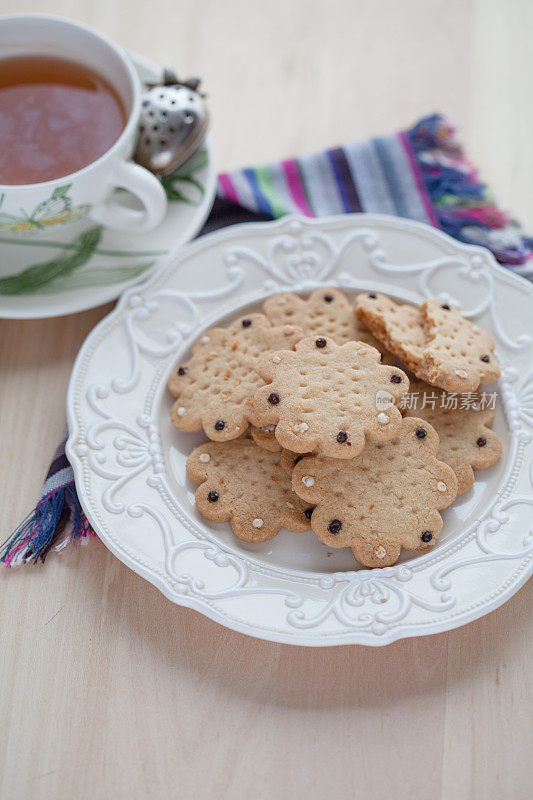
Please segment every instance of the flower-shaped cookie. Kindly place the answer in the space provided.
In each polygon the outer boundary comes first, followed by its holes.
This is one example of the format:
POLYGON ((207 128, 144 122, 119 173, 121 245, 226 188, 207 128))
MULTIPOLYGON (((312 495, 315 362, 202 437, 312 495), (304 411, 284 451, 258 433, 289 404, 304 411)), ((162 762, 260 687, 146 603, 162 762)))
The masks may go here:
POLYGON ((305 336, 321 336, 333 338, 338 345, 350 341, 362 341, 381 350, 379 342, 364 324, 353 313, 352 306, 343 293, 335 289, 327 288, 315 290, 306 300, 295 294, 286 293, 268 298, 263 305, 263 312, 274 325, 289 324, 296 325, 302 329, 305 336))
POLYGON ((363 321, 389 351, 400 358, 417 377, 443 389, 454 392, 475 391, 480 384, 491 383, 499 377, 500 371, 494 352, 494 343, 487 331, 463 318, 460 311, 433 297, 425 301, 418 308, 408 304, 400 304, 382 294, 369 293, 357 296, 354 307, 357 317, 363 321))
POLYGON ((420 318, 420 312, 418 307, 408 304, 401 304, 382 294, 372 292, 358 295, 354 304, 354 312, 358 319, 364 322, 378 339, 389 351, 401 359, 404 364, 414 372, 422 360, 426 340, 420 318))
POLYGON ((224 441, 239 437, 253 420, 251 401, 254 392, 265 384, 258 372, 259 357, 270 351, 282 347, 292 348, 302 337, 302 332, 296 327, 287 325, 274 327, 263 314, 250 314, 235 321, 228 328, 214 328, 207 331, 194 345, 192 358, 178 366, 172 374, 168 382, 169 392, 178 399, 171 409, 171 422, 180 431, 194 432, 203 429, 210 439, 224 441))
POLYGON ((459 392, 475 391, 480 384, 489 384, 500 378, 500 369, 494 354, 494 341, 487 331, 462 317, 460 311, 436 299, 432 298, 425 301, 419 306, 426 340, 421 377, 448 391, 459 392))
POLYGON ((437 459, 438 435, 427 422, 416 418, 404 418, 398 434, 387 442, 369 443, 358 457, 340 464, 337 460, 315 456, 303 459, 294 466, 292 484, 294 491, 315 508, 311 517, 311 528, 326 545, 335 548, 350 547, 359 563, 369 567, 390 566, 396 562, 403 547, 410 550, 426 550, 434 545, 443 525, 439 511, 450 505, 456 496, 457 479, 451 467, 437 459))
POLYGON ((250 427, 250 434, 253 439, 260 447, 273 452, 279 452, 282 448, 275 436, 275 424, 270 424, 265 426, 260 427, 252 425, 250 427))
POLYGON ((323 337, 310 337, 299 342, 294 351, 273 352, 260 360, 259 372, 268 384, 255 393, 253 403, 256 424, 263 426, 275 424, 275 437, 283 447, 297 453, 318 452, 336 458, 351 459, 358 455, 365 445, 365 438, 374 441, 384 441, 395 435, 401 425, 401 415, 396 406, 408 390, 409 380, 400 369, 380 364, 380 353, 374 348, 361 342, 349 342, 339 347, 332 339, 323 337))
POLYGON ((410 392, 414 402, 406 411, 406 415, 422 418, 431 424, 437 432, 440 442, 438 458, 453 468, 458 480, 458 495, 467 491, 475 481, 474 470, 486 469, 494 465, 500 458, 502 451, 502 444, 496 433, 489 428, 495 417, 495 409, 485 405, 483 398, 479 393, 469 393, 464 395, 454 396, 415 379, 410 381, 410 392))
POLYGON ((300 454, 302 453, 295 453, 284 448, 281 452, 280 463, 285 472, 292 477, 292 475, 294 468, 303 458, 315 455, 314 453, 300 454))
POLYGON ((305 531, 309 529, 311 512, 309 505, 296 496, 291 489, 291 480, 280 465, 280 452, 273 453, 259 447, 250 439, 245 438, 225 443, 208 442, 196 448, 187 459, 187 474, 194 483, 199 485, 195 495, 196 505, 203 516, 214 522, 230 521, 231 528, 237 537, 248 542, 261 542, 273 538, 283 526, 292 531, 305 531))

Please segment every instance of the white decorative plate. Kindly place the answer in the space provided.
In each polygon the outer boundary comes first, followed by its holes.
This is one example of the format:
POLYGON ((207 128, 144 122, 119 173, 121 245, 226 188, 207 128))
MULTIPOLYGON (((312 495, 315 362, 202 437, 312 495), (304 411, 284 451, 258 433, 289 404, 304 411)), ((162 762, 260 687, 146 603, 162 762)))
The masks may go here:
MULTIPOLYGON (((216 173, 211 140, 208 136, 204 145, 186 164, 164 182, 168 199, 168 209, 164 220, 155 230, 140 234, 102 229, 99 240, 87 247, 80 235, 91 228, 98 230, 98 226, 86 219, 64 225, 55 225, 37 235, 0 230, 0 318, 41 318, 73 313, 100 305, 116 298, 127 288, 145 279, 156 270, 163 257, 175 252, 198 233, 208 216, 216 190, 216 173), (62 256, 76 251, 80 254, 76 268, 72 271, 61 268, 62 256), (14 275, 18 276, 16 289, 10 288, 9 294, 3 292, 2 279, 14 275)), ((140 56, 129 54, 143 83, 160 81, 162 69, 140 56)), ((127 205, 136 201, 125 191, 116 198, 127 205)))
POLYGON ((385 644, 403 637, 446 631, 488 613, 509 598, 531 574, 533 539, 531 535, 533 387, 532 285, 502 269, 485 249, 464 246, 428 226, 391 217, 357 214, 318 220, 288 217, 276 222, 241 225, 204 237, 167 261, 148 283, 123 295, 116 309, 89 335, 75 363, 68 396, 69 439, 67 448, 82 505, 100 538, 123 562, 157 586, 171 601, 194 608, 220 623, 257 637, 302 645, 385 644), (194 488, 185 478, 185 458, 201 436, 176 432, 168 420, 171 402, 165 380, 176 362, 185 358, 192 342, 209 326, 257 307, 268 294, 289 290, 302 292, 335 284, 350 293, 373 289, 416 303, 430 294, 461 304, 464 314, 492 331, 503 368, 495 427, 504 444, 504 455, 494 468, 477 474, 475 486, 444 512, 444 529, 434 549, 422 556, 405 553, 396 567, 357 571, 350 550, 327 550, 312 533, 298 534, 283 531, 273 540, 255 546, 235 539, 227 525, 210 524, 195 511, 194 488))

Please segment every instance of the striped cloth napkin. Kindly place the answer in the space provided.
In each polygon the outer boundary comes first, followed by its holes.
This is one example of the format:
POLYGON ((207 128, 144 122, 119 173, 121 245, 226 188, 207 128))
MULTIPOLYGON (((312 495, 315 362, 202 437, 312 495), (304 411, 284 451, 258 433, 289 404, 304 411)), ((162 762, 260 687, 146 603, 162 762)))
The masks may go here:
MULTIPOLYGON (((484 245, 491 250, 499 262, 520 275, 533 279, 533 239, 524 235, 520 227, 497 206, 457 141, 453 125, 442 115, 434 115, 423 119, 409 130, 331 149, 312 155, 219 175, 217 196, 210 216, 200 235, 235 223, 273 219, 294 212, 313 217, 361 211, 397 215, 429 224, 468 244, 484 245)), ((92 532, 78 499, 72 469, 65 454, 66 433, 53 458, 37 506, 0 549, 0 560, 7 566, 43 561, 51 550, 60 551, 76 541, 85 541, 92 532)))

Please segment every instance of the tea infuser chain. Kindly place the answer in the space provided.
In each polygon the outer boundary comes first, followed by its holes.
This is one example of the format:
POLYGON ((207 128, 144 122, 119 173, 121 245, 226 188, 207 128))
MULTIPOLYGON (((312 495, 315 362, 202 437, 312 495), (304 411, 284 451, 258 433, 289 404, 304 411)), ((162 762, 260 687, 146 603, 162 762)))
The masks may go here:
POLYGON ((202 79, 197 76, 192 76, 184 80, 180 80, 172 68, 165 67, 164 69, 161 83, 148 83, 146 84, 149 89, 159 85, 168 86, 184 86, 189 88, 197 92, 203 97, 207 96, 202 92, 198 92, 202 79))

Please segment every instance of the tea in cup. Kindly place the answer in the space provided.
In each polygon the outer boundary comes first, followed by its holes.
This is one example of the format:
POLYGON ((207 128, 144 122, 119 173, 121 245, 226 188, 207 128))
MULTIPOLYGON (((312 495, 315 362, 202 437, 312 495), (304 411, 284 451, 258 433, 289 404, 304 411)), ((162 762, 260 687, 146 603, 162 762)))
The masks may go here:
POLYGON ((130 160, 136 142, 141 90, 140 80, 127 54, 102 35, 77 22, 45 15, 21 15, 0 18, 0 231, 37 233, 60 223, 66 223, 87 215, 102 225, 119 230, 146 231, 158 225, 165 216, 167 205, 166 195, 159 181, 153 174, 130 160), (143 211, 119 205, 111 199, 116 188, 126 189, 142 201, 143 211))

